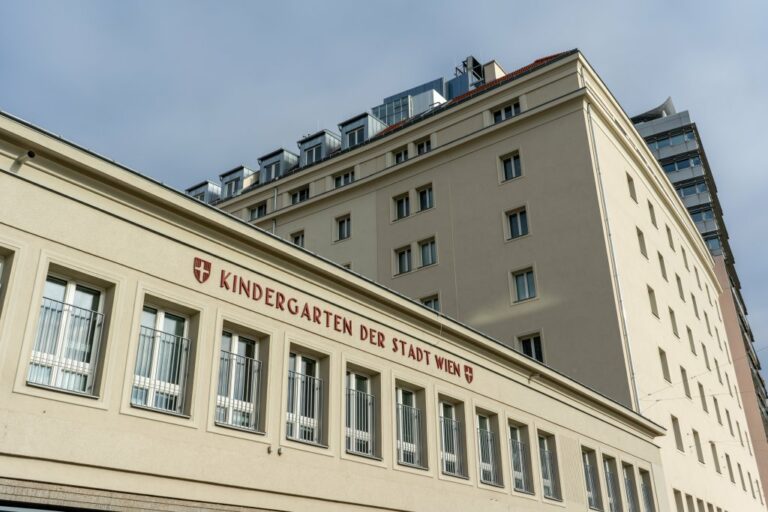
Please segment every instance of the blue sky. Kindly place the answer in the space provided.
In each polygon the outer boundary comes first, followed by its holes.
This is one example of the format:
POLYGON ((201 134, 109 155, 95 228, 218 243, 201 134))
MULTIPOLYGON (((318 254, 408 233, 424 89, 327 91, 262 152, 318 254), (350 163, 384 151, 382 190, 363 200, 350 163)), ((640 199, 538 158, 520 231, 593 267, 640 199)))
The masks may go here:
MULTIPOLYGON (((660 104, 670 94, 679 110, 689 109, 699 128, 714 171, 758 349, 768 348, 768 242, 768 210, 760 207, 768 189, 768 171, 763 149, 768 113, 768 2, 727 2, 498 1, 380 2, 134 1, 0 1, 0 108, 180 189, 242 163, 256 167, 257 157, 279 146, 294 148, 296 139, 321 127, 334 128, 339 121, 376 105, 382 97, 439 76, 446 76, 470 53, 482 60, 496 59, 509 71, 547 54, 579 47, 630 115, 660 104)), ((768 350, 760 350, 761 359, 768 363, 768 350)))

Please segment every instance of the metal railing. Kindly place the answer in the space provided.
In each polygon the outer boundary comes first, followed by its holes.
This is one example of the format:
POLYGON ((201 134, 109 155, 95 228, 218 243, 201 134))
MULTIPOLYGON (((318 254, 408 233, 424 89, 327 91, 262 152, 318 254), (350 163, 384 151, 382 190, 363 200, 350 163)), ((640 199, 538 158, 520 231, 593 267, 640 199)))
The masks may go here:
POLYGON ((364 392, 351 389, 347 389, 346 428, 346 450, 352 453, 369 456, 374 456, 375 450, 375 396, 364 392))
POLYGON ((259 429, 260 396, 261 378, 261 362, 256 359, 221 350, 218 389, 216 407, 216 423, 255 431, 259 429))
POLYGON ((541 473, 544 496, 551 499, 561 500, 561 493, 558 472, 556 452, 551 450, 540 448, 540 453, 541 473))
POLYGON ((485 429, 478 429, 479 458, 480 480, 483 483, 498 486, 502 485, 501 473, 498 462, 497 439, 493 432, 485 429))
POLYGON ((190 339, 142 326, 140 331, 139 346, 136 359, 131 404, 167 412, 180 414, 184 412, 190 339))
POLYGON ((27 382, 79 393, 92 394, 98 359, 104 316, 97 312, 47 298, 43 298, 35 341, 28 371, 27 382))
POLYGON ((512 465, 513 479, 513 483, 515 490, 528 493, 533 493, 533 483, 531 477, 531 462, 529 446, 525 442, 514 439, 510 439, 510 456, 512 465))
POLYGON ((587 491, 588 505, 591 509, 598 510, 602 510, 602 502, 599 484, 599 478, 597 468, 595 465, 586 460, 585 459, 584 464, 585 479, 587 491))
POLYGON ((440 416, 441 436, 441 466, 443 474, 467 478, 467 472, 462 435, 461 423, 456 420, 440 416))
POLYGON ((287 438, 317 444, 321 443, 322 437, 323 383, 321 379, 289 370, 288 379, 288 400, 286 424, 287 428, 287 438))
POLYGON ((402 404, 397 404, 396 410, 397 420, 397 457, 400 464, 410 465, 420 467, 425 467, 423 459, 422 434, 422 415, 419 409, 402 404))

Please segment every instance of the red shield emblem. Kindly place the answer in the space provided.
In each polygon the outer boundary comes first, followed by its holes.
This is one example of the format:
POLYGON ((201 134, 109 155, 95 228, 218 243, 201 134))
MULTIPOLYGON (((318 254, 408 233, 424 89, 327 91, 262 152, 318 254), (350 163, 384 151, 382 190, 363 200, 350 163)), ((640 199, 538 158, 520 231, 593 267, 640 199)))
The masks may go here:
POLYGON ((202 284, 207 281, 211 274, 211 262, 195 257, 193 265, 193 271, 194 275, 198 282, 202 284))
POLYGON ((473 370, 472 366, 464 365, 464 374, 467 381, 467 382, 471 384, 473 380, 473 370))

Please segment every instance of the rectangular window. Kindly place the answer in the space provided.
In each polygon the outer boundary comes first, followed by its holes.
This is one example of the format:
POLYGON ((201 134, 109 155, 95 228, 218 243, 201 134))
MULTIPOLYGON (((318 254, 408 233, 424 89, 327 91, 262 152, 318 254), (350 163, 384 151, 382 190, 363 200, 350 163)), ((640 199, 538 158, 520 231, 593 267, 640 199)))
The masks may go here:
POLYGON ((655 501, 652 482, 650 473, 647 470, 639 469, 641 490, 643 501, 645 508, 645 512, 656 512, 655 501))
POLYGON ((687 372, 685 368, 681 366, 680 368, 681 378, 686 398, 692 398, 687 372))
POLYGON ((685 451, 682 436, 678 419, 675 416, 671 416, 671 420, 676 446, 679 451, 683 452, 685 451))
POLYGON ((476 416, 477 425, 478 447, 478 460, 480 481, 483 483, 496 486, 502 486, 501 468, 499 463, 500 459, 498 439, 491 424, 495 418, 488 415, 478 413, 476 416))
POLYGON ((627 502, 628 512, 640 512, 640 506, 637 488, 637 483, 633 466, 629 464, 623 463, 622 466, 622 473, 624 481, 626 502, 627 502))
POLYGON ((375 456, 375 412, 376 408, 374 395, 372 390, 370 377, 356 372, 347 371, 346 378, 347 393, 346 410, 346 448, 347 452, 360 455, 375 456))
POLYGON ((406 247, 402 248, 395 251, 396 261, 396 274, 401 274, 406 273, 411 271, 411 250, 410 245, 406 247))
POLYGON ((716 371, 719 383, 722 385, 723 384, 722 375, 720 370, 719 363, 717 359, 714 359, 715 367, 716 367, 716 371))
POLYGON ((532 269, 528 269, 513 273, 513 275, 515 290, 515 302, 519 302, 532 299, 536 297, 536 288, 534 278, 534 274, 532 269))
POLYGON ((434 207, 434 199, 432 185, 430 184, 417 189, 417 194, 419 201, 419 211, 422 211, 430 209, 434 207))
POLYGON ((353 169, 334 176, 334 188, 339 188, 351 184, 354 180, 355 175, 353 169))
POLYGON ((431 140, 429 139, 425 139, 416 143, 416 147, 417 155, 421 155, 427 153, 432 150, 431 145, 431 140))
POLYGON ((264 173, 266 177, 266 181, 270 181, 270 180, 278 178, 280 175, 281 165, 280 167, 280 162, 275 162, 275 163, 268 165, 264 167, 264 173))
POLYGON ((407 149, 403 149, 395 152, 394 153, 394 160, 395 164, 399 164, 406 161, 408 158, 408 153, 407 149))
POLYGON ((702 384, 698 382, 698 388, 702 407, 703 411, 708 413, 708 408, 706 396, 704 388, 702 384))
POLYGON ((664 258, 660 252, 658 254, 657 252, 659 264, 661 274, 665 281, 667 281, 668 280, 666 268, 664 258))
POLYGON ((521 161, 519 152, 515 152, 501 159, 502 167, 503 181, 507 181, 521 176, 522 172, 521 161))
POLYGON ((746 493, 746 488, 745 481, 741 464, 737 462, 737 468, 739 473, 741 485, 744 492, 745 491, 746 493))
POLYGON ((675 274, 676 282, 680 299, 684 302, 685 301, 685 297, 682 283, 681 279, 678 274, 675 274))
POLYGON ((316 145, 311 147, 306 150, 305 155, 305 165, 309 165, 318 162, 322 159, 322 148, 320 143, 316 145))
POLYGON ((394 198, 395 220, 399 220, 404 218, 410 215, 410 202, 408 193, 394 198))
POLYGON ((264 201, 257 204, 257 205, 250 209, 249 214, 250 220, 255 220, 262 217, 266 216, 267 212, 267 205, 266 201, 264 201))
POLYGON ((302 188, 295 191, 291 192, 291 204, 294 205, 309 199, 309 187, 307 186, 302 188))
POLYGON ((241 182, 240 178, 236 178, 231 180, 224 183, 223 198, 227 198, 231 197, 235 195, 239 192, 240 188, 240 184, 241 182))
POLYGON ((681 252, 684 264, 685 269, 689 271, 689 265, 687 257, 687 254, 684 247, 681 244, 681 252))
POLYGON ((669 246, 672 251, 675 251, 674 243, 672 234, 671 230, 667 224, 666 226, 666 230, 668 242, 669 246))
POLYGON ((710 441, 710 446, 713 462, 716 472, 720 474, 722 473, 721 468, 719 461, 719 458, 716 445, 714 442, 710 441))
POLYGON ((424 267, 436 264, 437 262, 437 256, 436 241, 433 239, 423 241, 419 242, 420 255, 421 259, 421 267, 424 267))
POLYGON ((692 354, 695 355, 697 354, 696 349, 696 345, 693 336, 692 330, 688 327, 686 326, 687 337, 689 342, 689 347, 692 354))
POLYGON ((440 304, 438 295, 431 295, 433 296, 426 297, 421 299, 421 303, 425 306, 438 312, 440 311, 440 304))
POLYGON ((674 494, 674 498, 676 506, 676 511, 679 512, 685 512, 684 508, 684 504, 682 495, 680 491, 674 488, 673 492, 674 494))
POLYGON ((440 409, 440 419, 439 417, 441 436, 441 470, 443 474, 464 478, 467 478, 467 470, 465 462, 465 445, 462 425, 458 413, 459 408, 454 404, 441 400, 439 405, 440 409))
POLYGON ((498 123, 502 121, 513 117, 520 114, 521 110, 519 101, 516 101, 511 104, 503 107, 497 110, 493 111, 493 115, 494 123, 498 123))
POLYGON ((360 127, 347 132, 347 147, 352 147, 361 144, 364 140, 364 127, 360 127))
POLYGON ((524 355, 544 363, 542 344, 540 335, 538 333, 518 338, 520 350, 524 355))
POLYGON ((702 289, 700 277, 697 267, 694 267, 695 278, 697 282, 697 285, 700 290, 702 289))
POLYGON ((507 213, 509 235, 508 233, 509 239, 514 239, 528 234, 528 226, 527 213, 525 208, 521 208, 507 213))
POLYGON ((259 341, 233 332, 225 331, 222 333, 215 423, 254 431, 258 431, 260 427, 260 418, 262 367, 259 357, 259 341))
POLYGON ((559 476, 557 450, 554 436, 550 434, 539 431, 538 436, 538 440, 542 483, 543 493, 544 497, 551 499, 558 500, 562 499, 559 476))
POLYGON ((397 455, 399 464, 423 468, 426 467, 426 451, 424 415, 417 403, 417 394, 413 390, 399 387, 396 389, 397 437, 397 455))
POLYGON ((529 442, 528 427, 520 424, 509 424, 510 447, 514 489, 518 491, 531 494, 534 492, 532 478, 532 463, 529 442))
POLYGON ((708 355, 708 351, 706 346, 702 341, 701 345, 703 356, 707 370, 711 370, 709 357, 708 355))
POLYGON ((627 179, 627 182, 629 194, 632 199, 636 202, 637 202, 637 197, 635 188, 634 179, 628 174, 626 175, 627 179))
POLYGON ((131 399, 131 405, 151 408, 161 411, 181 414, 185 412, 186 388, 189 361, 190 341, 188 337, 188 320, 183 316, 146 304, 142 311, 140 332, 131 399))
POLYGON ((582 448, 582 460, 585 478, 586 490, 589 508, 595 510, 603 510, 598 467, 596 453, 593 449, 582 448))
POLYGON ((658 318, 659 316, 655 294, 654 290, 649 286, 647 288, 650 306, 651 308, 652 314, 658 318))
POLYGON ((623 506, 620 488, 619 477, 616 465, 616 460, 611 457, 603 457, 603 464, 606 482, 606 486, 609 508, 609 512, 622 512, 623 506))
POLYGON ((648 206, 650 219, 654 227, 658 227, 656 218, 655 211, 653 204, 649 201, 648 202, 648 206))
POLYGON ((709 314, 705 311, 704 313, 705 323, 708 333, 710 336, 712 335, 711 326, 708 315, 709 314))
MULTIPOLYGON (((96 391, 94 387, 104 324, 104 296, 103 292, 79 282, 49 275, 46 279, 34 345, 28 371, 27 382, 71 392, 93 395, 96 391)), ((0 278, 2 278, 2 268, 0 268, 0 278)))
POLYGON ((302 231, 301 231, 291 234, 291 239, 293 244, 300 247, 304 247, 305 245, 305 235, 303 229, 302 231))
POLYGON ((719 406, 719 402, 717 398, 718 397, 713 396, 712 398, 713 402, 713 406, 715 410, 718 423, 721 425, 723 424, 722 419, 722 418, 719 406))
POLYGON ((645 240, 643 232, 638 228, 636 229, 638 241, 640 251, 643 256, 647 258, 647 252, 645 240))
POLYGON ((692 293, 691 296, 691 301, 694 312, 695 315, 697 319, 700 318, 699 313, 697 302, 695 297, 692 293))
POLYGON ((670 320, 671 325, 673 334, 677 337, 679 338, 679 332, 676 320, 676 316, 674 311, 670 308, 668 308, 670 320))
POLYGON ((731 436, 735 437, 734 431, 731 418, 730 413, 728 409, 725 409, 725 413, 727 422, 728 423, 729 431, 731 436))
POLYGON ((322 444, 322 418, 324 394, 324 382, 319 376, 319 362, 315 358, 298 353, 290 352, 289 359, 287 397, 286 432, 287 438, 314 444, 322 444))
POLYGON ((728 470, 730 482, 735 483, 735 479, 731 460, 729 454, 725 454, 726 466, 728 470))
POLYGON ((666 353, 663 349, 659 348, 659 354, 663 377, 666 381, 671 383, 671 378, 666 353))
POLYGON ((345 240, 351 237, 351 215, 346 215, 336 219, 336 240, 338 241, 345 240))
POLYGON ((704 457, 699 434, 694 428, 692 432, 693 437, 696 451, 699 462, 704 463, 704 457))

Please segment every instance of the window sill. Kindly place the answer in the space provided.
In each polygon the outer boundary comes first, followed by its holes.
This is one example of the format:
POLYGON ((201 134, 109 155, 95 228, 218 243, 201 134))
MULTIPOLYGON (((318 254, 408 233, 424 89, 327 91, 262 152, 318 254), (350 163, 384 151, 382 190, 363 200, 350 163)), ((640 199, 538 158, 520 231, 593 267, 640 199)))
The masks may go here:
POLYGON ((337 239, 333 240, 332 244, 334 245, 349 241, 350 239, 351 241, 351 234, 349 237, 345 238, 337 239))
POLYGON ((450 473, 446 473, 441 471, 441 475, 447 477, 459 479, 467 481, 469 481, 469 476, 465 475, 456 474, 450 473))
POLYGON ((251 434, 259 435, 263 436, 266 435, 266 432, 260 430, 250 429, 246 428, 219 422, 213 422, 218 427, 234 430, 251 434))
POLYGON ((527 238, 531 236, 530 232, 523 235, 520 235, 516 237, 505 237, 505 242, 508 243, 517 241, 521 239, 527 238))
POLYGON ((356 457, 360 457, 366 459, 375 461, 382 462, 383 460, 380 456, 370 455, 349 450, 345 450, 346 454, 351 455, 356 457))
POLYGON ((404 467, 423 471, 427 471, 430 469, 427 467, 414 464, 410 464, 405 462, 399 461, 397 461, 397 464, 404 467))
POLYGON ((286 436, 286 440, 304 445, 310 446, 318 448, 327 449, 329 448, 329 446, 325 444, 312 442, 310 441, 295 438, 287 437, 286 436))
POLYGON ((503 489, 505 488, 504 484, 503 484, 488 482, 481 480, 480 479, 480 484, 482 485, 491 487, 495 489, 503 489))
POLYGON ((68 395, 81 397, 93 400, 98 400, 100 397, 97 395, 60 388, 53 386, 46 385, 27 381, 26 385, 30 387, 51 391, 68 395))
POLYGON ((513 488, 513 491, 527 496, 533 497, 535 496, 535 492, 531 490, 527 490, 523 489, 513 488))
POLYGON ((131 402, 130 406, 139 410, 143 410, 175 417, 186 419, 191 419, 190 415, 167 410, 150 407, 132 403, 131 402))

